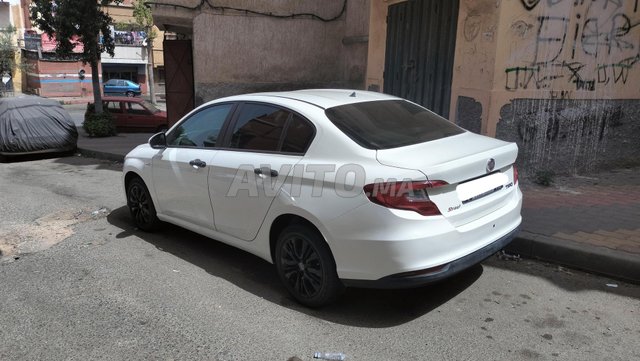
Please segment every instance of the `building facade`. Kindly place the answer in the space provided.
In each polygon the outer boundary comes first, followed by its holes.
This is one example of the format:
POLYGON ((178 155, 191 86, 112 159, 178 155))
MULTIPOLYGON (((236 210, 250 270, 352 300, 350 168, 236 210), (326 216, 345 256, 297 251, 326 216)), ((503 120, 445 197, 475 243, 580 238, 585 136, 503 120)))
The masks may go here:
POLYGON ((153 64, 154 79, 156 86, 156 92, 164 93, 164 65, 162 41, 164 35, 155 27, 156 37, 153 44, 153 55, 150 59, 147 44, 147 33, 136 24, 133 14, 133 0, 124 0, 121 4, 108 6, 104 9, 115 21, 112 34, 116 45, 114 58, 105 53, 101 56, 103 82, 112 79, 124 79, 133 81, 140 84, 144 95, 149 91, 149 63, 153 64))
MULTIPOLYGON (((3 54, 3 56, 13 56, 16 64, 20 64, 21 60, 18 42, 18 36, 24 28, 22 20, 22 13, 20 0, 6 0, 0 2, 0 31, 3 37, 11 43, 4 46, 9 45, 7 49, 2 49, 12 54, 3 54)), ((0 90, 3 92, 11 92, 15 89, 21 89, 23 76, 21 67, 17 66, 12 69, 6 69, 6 64, 3 64, 3 70, 2 79, 10 79, 5 83, 0 83, 0 90)))
MULTIPOLYGON (((542 170, 579 173, 596 169, 637 163, 640 159, 640 113, 640 89, 637 84, 640 74, 640 12, 637 0, 518 0, 506 1, 484 0, 459 0, 458 5, 454 55, 450 62, 452 66, 450 90, 440 87, 450 96, 449 118, 465 128, 518 143, 520 150, 519 162, 525 172, 533 173, 542 170)), ((388 89, 385 84, 383 48, 390 43, 387 21, 395 6, 406 4, 392 1, 372 0, 367 85, 388 89)), ((430 15, 419 16, 423 28, 433 28, 430 15)), ((437 40, 424 42, 425 47, 436 46, 437 40)), ((422 0, 425 4, 439 1, 422 0)))
POLYGON ((45 97, 88 96, 92 95, 92 72, 89 64, 83 64, 80 58, 81 46, 77 46, 73 53, 61 58, 55 54, 55 39, 51 39, 33 26, 30 17, 29 8, 32 0, 20 0, 20 14, 23 27, 19 29, 21 56, 23 67, 22 85, 21 90, 25 93, 40 95, 45 97))
POLYGON ((314 2, 286 1, 269 2, 243 1, 218 1, 214 7, 198 0, 156 0, 153 9, 156 25, 175 32, 190 46, 182 48, 187 65, 192 64, 191 80, 167 68, 167 72, 181 79, 185 95, 191 86, 193 105, 222 96, 246 92, 311 87, 350 87, 388 93, 406 98, 426 106, 469 130, 517 143, 520 148, 519 163, 524 174, 544 170, 578 173, 603 168, 640 163, 640 90, 637 85, 640 78, 640 0, 358 0, 314 2), (295 16, 304 13, 316 16, 295 16))
MULTIPOLYGON (((83 97, 92 95, 92 77, 90 65, 81 63, 79 54, 71 54, 61 58, 55 54, 55 42, 37 29, 33 28, 29 16, 28 8, 32 0, 21 0, 21 14, 23 18, 24 29, 21 33, 24 37, 22 48, 22 56, 25 66, 25 74, 22 90, 27 93, 32 93, 47 97, 61 97, 70 96, 83 97)), ((126 0, 118 5, 107 6, 104 10, 111 15, 115 22, 112 32, 116 44, 113 57, 106 53, 102 54, 99 67, 101 82, 114 78, 131 80, 140 84, 144 95, 148 90, 148 75, 150 59, 146 41, 146 34, 137 27, 133 14, 132 0, 126 0)), ((157 41, 158 46, 154 47, 153 68, 156 73, 156 89, 163 89, 162 52, 162 41, 157 41)), ((77 53, 82 51, 81 47, 78 47, 73 51, 77 53)))
POLYGON ((320 2, 312 1, 281 0, 270 2, 247 0, 232 0, 216 1, 214 6, 198 0, 158 0, 153 2, 152 8, 155 24, 163 30, 177 33, 177 39, 165 41, 165 62, 167 85, 167 110, 170 121, 175 121, 194 106, 225 95, 262 91, 323 87, 339 87, 360 88, 364 87, 367 47, 366 38, 368 26, 368 0, 329 0, 320 2))

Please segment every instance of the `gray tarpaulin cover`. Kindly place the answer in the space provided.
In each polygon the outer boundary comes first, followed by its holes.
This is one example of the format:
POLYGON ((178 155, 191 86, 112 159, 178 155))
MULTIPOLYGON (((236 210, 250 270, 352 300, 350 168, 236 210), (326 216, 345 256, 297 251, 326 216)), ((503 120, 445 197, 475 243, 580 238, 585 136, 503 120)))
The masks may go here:
POLYGON ((0 153, 18 153, 72 150, 76 148, 78 133, 74 123, 68 112, 55 100, 32 96, 20 96, 8 98, 0 98, 0 153))

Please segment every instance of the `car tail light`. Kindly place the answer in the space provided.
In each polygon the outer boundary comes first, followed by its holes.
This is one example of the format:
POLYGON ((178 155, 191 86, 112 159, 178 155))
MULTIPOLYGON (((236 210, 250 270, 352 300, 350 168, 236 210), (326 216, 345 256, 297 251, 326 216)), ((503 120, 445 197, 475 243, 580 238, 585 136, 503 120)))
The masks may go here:
POLYGON ((515 186, 518 182, 518 171, 516 166, 514 163, 513 167, 513 171, 514 183, 515 186))
POLYGON ((446 185, 449 183, 442 181, 436 180, 434 181, 400 182, 386 182, 369 184, 364 186, 364 190, 366 195, 372 202, 389 208, 411 210, 425 216, 441 215, 441 213, 435 204, 428 198, 427 189, 446 185))

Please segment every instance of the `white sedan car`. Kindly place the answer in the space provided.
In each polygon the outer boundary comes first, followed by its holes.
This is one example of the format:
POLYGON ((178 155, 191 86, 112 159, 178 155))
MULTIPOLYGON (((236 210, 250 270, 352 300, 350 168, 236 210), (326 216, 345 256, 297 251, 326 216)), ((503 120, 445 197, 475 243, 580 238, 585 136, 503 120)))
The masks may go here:
POLYGON ((151 231, 165 221, 247 251, 275 264, 278 273, 288 291, 301 303, 312 307, 329 303, 337 298, 345 286, 390 288, 419 286, 442 279, 480 262, 501 249, 513 239, 521 222, 522 197, 514 164, 518 150, 515 144, 468 132, 426 109, 406 100, 378 93, 348 90, 304 90, 233 96, 209 102, 192 111, 165 133, 158 133, 126 155, 123 174, 128 206, 135 223, 140 229, 151 231))

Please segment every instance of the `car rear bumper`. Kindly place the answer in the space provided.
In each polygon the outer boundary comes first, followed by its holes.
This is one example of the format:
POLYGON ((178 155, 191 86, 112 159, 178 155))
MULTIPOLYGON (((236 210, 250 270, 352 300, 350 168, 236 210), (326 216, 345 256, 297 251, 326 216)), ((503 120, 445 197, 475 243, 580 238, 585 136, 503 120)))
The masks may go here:
POLYGON ((387 276, 377 280, 363 280, 341 279, 346 286, 368 288, 391 289, 417 287, 436 282, 454 275, 481 262, 505 247, 515 238, 519 231, 519 226, 506 235, 476 251, 454 261, 438 267, 432 267, 427 269, 387 276))
POLYGON ((408 275, 420 275, 428 282, 429 278, 440 279, 459 271, 466 264, 473 261, 480 262, 482 255, 500 245, 508 242, 521 223, 522 194, 517 187, 505 197, 494 195, 502 198, 489 213, 463 225, 454 225, 444 216, 423 217, 413 211, 393 210, 372 203, 363 205, 326 223, 327 227, 325 236, 335 259, 338 276, 347 282, 353 284, 357 281, 376 281, 386 279, 392 279, 401 284, 408 281, 397 280, 408 275))

